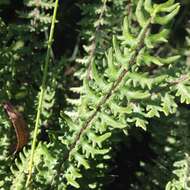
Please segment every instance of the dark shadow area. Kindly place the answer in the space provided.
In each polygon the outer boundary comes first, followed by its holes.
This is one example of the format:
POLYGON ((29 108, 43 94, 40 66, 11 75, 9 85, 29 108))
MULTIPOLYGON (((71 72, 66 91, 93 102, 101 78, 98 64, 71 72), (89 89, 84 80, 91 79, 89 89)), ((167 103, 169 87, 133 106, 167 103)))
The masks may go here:
POLYGON ((131 185, 140 183, 137 178, 136 172, 140 171, 143 172, 143 170, 140 165, 140 162, 150 163, 153 158, 154 160, 156 156, 152 150, 150 149, 149 144, 151 141, 151 135, 139 128, 133 127, 129 132, 129 136, 124 137, 126 140, 118 144, 117 148, 113 148, 113 152, 115 153, 115 158, 110 165, 115 165, 115 166, 110 174, 113 178, 114 180, 109 185, 105 187, 105 190, 126 190, 133 189, 131 185))

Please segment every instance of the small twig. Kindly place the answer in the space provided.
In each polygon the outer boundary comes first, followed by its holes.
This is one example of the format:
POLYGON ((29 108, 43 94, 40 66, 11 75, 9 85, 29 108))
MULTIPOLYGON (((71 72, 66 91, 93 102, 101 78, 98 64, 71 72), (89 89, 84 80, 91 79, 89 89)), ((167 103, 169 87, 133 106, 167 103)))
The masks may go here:
POLYGON ((36 28, 37 24, 37 17, 39 17, 40 12, 39 8, 40 4, 40 0, 35 0, 35 4, 34 15, 33 23, 32 23, 36 28))
POLYGON ((175 80, 170 82, 170 84, 175 85, 180 83, 188 79, 189 79, 189 75, 181 75, 181 77, 175 80))
POLYGON ((185 74, 187 75, 181 75, 181 77, 173 81, 167 81, 166 85, 161 87, 160 86, 153 91, 153 93, 159 93, 164 90, 169 88, 170 87, 177 85, 182 82, 190 78, 189 75, 185 74))
POLYGON ((126 13, 128 17, 131 15, 132 8, 131 5, 132 7, 131 0, 128 0, 126 8, 126 12, 128 13, 126 13))
MULTIPOLYGON (((93 37, 92 42, 90 46, 91 46, 91 49, 89 55, 88 61, 89 65, 88 63, 86 78, 88 79, 92 78, 90 77, 92 68, 94 54, 95 54, 97 43, 97 34, 99 33, 101 24, 98 24, 96 27, 95 32, 93 37)), ((98 19, 99 21, 103 18, 106 8, 106 6, 107 0, 104 0, 103 7, 102 5, 102 10, 100 14, 98 19)))

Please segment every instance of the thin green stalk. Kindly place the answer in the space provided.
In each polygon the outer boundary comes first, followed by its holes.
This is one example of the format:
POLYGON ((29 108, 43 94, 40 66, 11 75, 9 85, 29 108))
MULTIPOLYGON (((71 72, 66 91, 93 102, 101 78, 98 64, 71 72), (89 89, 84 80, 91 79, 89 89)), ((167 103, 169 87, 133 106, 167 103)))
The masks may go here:
POLYGON ((26 183, 26 187, 29 185, 32 173, 33 166, 34 156, 36 145, 37 136, 39 127, 40 118, 42 110, 42 106, 44 95, 45 90, 46 86, 46 82, 48 73, 48 67, 50 58, 52 42, 53 42, 54 29, 55 27, 56 17, 58 5, 58 0, 56 0, 55 3, 53 15, 51 24, 50 35, 49 35, 47 51, 44 68, 43 72, 43 76, 39 99, 38 102, 38 106, 36 118, 35 122, 35 126, 33 135, 33 139, 31 148, 31 152, 28 169, 28 175, 26 183))

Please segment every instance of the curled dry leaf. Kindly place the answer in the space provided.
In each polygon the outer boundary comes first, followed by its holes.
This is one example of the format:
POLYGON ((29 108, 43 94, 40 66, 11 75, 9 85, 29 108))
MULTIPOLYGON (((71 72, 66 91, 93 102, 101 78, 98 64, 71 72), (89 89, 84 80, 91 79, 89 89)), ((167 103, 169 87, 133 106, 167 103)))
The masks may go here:
POLYGON ((10 102, 5 102, 4 104, 4 108, 6 111, 11 121, 16 133, 17 141, 16 150, 15 148, 14 154, 20 150, 27 144, 29 136, 29 134, 28 130, 27 125, 21 113, 20 113, 12 106, 10 102))

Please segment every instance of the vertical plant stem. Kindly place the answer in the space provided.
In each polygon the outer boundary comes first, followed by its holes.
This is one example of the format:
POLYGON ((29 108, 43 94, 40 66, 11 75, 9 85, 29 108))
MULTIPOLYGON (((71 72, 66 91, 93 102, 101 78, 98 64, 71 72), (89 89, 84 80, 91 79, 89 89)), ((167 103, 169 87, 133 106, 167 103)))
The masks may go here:
POLYGON ((48 68, 50 57, 51 52, 51 48, 53 41, 54 30, 55 26, 57 10, 58 6, 58 0, 56 0, 55 3, 53 15, 52 19, 50 32, 48 42, 47 51, 44 68, 43 71, 43 75, 42 82, 40 90, 40 95, 38 101, 37 116, 36 114, 35 126, 33 135, 33 139, 32 143, 31 150, 30 158, 28 168, 28 175, 26 183, 26 187, 29 185, 31 178, 33 166, 34 156, 36 145, 37 136, 39 127, 40 118, 42 110, 42 106, 43 102, 44 94, 46 86, 46 82, 48 74, 48 68))

